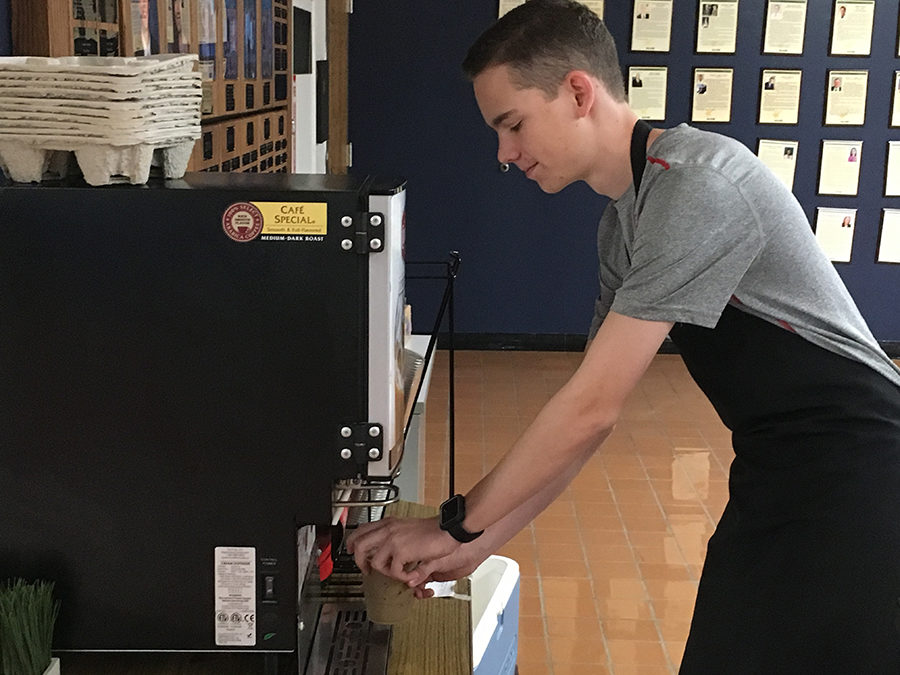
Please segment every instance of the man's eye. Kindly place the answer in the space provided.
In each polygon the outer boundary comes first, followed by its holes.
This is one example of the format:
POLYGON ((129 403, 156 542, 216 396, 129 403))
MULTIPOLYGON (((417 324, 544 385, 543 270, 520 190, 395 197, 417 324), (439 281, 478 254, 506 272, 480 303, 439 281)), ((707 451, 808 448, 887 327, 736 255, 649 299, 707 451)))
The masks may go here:
POLYGON ((519 121, 519 122, 512 126, 510 128, 511 131, 519 131, 522 125, 522 121, 519 121))

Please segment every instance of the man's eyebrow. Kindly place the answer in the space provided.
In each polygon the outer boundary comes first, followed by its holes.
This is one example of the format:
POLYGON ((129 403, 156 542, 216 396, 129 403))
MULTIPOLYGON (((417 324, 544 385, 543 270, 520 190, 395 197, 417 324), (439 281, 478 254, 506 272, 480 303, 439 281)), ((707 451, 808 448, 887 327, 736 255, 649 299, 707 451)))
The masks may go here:
POLYGON ((512 109, 499 115, 493 119, 491 123, 491 127, 496 128, 504 121, 514 113, 512 109))

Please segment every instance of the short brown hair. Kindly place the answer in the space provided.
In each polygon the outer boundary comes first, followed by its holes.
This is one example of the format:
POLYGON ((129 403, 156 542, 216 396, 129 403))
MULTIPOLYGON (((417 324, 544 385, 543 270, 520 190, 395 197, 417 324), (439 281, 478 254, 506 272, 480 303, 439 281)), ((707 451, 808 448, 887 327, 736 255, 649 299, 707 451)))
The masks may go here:
POLYGON ((614 40, 601 19, 583 4, 570 0, 529 0, 506 14, 479 37, 470 49, 463 64, 463 70, 471 80, 489 67, 505 65, 510 69, 513 83, 520 88, 538 88, 551 98, 555 98, 560 84, 571 70, 583 70, 597 77, 616 100, 625 101, 624 82, 614 40))

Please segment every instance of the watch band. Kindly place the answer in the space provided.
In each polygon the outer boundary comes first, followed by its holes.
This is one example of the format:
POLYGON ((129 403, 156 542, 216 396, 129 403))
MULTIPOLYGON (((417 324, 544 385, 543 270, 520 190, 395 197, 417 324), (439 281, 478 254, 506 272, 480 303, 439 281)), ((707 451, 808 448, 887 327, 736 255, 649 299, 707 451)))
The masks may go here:
POLYGON ((464 529, 460 523, 454 523, 446 526, 446 527, 442 525, 442 529, 448 532, 453 538, 462 543, 468 543, 478 538, 484 531, 484 530, 472 533, 464 529))

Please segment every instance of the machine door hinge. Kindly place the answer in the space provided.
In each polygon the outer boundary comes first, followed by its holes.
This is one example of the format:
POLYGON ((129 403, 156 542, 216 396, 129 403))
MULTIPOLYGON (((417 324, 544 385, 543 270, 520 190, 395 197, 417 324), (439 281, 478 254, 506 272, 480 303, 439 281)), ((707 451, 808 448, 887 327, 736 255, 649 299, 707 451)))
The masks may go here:
POLYGON ((383 457, 383 428, 381 424, 375 423, 349 423, 342 425, 339 429, 337 444, 340 457, 342 461, 350 461, 361 466, 373 461, 377 461, 383 457))
POLYGON ((385 245, 385 235, 384 214, 377 212, 368 212, 342 216, 341 224, 344 229, 344 235, 341 242, 341 246, 344 251, 365 255, 372 253, 383 252, 385 245))

